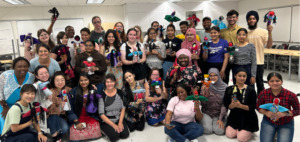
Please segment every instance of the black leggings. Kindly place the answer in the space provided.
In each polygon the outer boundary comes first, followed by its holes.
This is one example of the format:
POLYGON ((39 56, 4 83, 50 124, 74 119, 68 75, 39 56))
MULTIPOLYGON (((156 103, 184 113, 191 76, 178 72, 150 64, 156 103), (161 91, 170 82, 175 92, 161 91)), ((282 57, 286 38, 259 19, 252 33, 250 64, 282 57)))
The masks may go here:
POLYGON ((134 122, 127 121, 128 129, 129 127, 130 132, 133 132, 135 130, 142 131, 144 129, 145 125, 145 119, 143 115, 140 120, 136 122, 132 123, 134 122))
MULTIPOLYGON (((122 132, 121 133, 117 133, 112 126, 111 126, 104 122, 100 124, 102 133, 108 137, 111 142, 113 142, 117 141, 121 138, 123 139, 129 137, 129 132, 128 127, 124 119, 123 124, 123 126, 124 128, 122 132)), ((114 123, 117 125, 118 125, 118 122, 114 123)))

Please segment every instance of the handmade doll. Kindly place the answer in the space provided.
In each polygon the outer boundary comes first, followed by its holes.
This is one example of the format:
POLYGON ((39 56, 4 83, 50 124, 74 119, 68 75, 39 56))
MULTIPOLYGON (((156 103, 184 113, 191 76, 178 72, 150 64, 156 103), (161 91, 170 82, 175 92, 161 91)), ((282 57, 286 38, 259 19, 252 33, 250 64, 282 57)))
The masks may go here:
POLYGON ((167 20, 169 22, 174 22, 181 21, 179 20, 181 19, 174 15, 176 14, 175 10, 170 14, 172 15, 167 15, 165 16, 165 20, 167 20))
POLYGON ((119 59, 121 55, 122 54, 114 49, 110 51, 112 52, 108 54, 106 58, 108 60, 110 60, 111 66, 116 67, 120 59, 119 59))

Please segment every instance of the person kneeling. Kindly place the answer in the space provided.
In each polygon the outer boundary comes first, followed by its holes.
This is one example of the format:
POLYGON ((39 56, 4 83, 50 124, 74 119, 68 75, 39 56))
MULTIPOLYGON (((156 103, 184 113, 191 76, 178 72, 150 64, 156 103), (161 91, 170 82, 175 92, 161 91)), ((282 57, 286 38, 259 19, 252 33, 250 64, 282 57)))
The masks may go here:
POLYGON ((19 101, 9 109, 4 126, 1 138, 2 142, 8 141, 7 142, 13 141, 40 142, 45 142, 47 141, 47 137, 43 135, 37 122, 39 121, 39 116, 36 116, 36 114, 27 116, 25 115, 24 114, 32 109, 32 104, 30 103, 34 100, 35 96, 36 89, 35 88, 32 84, 25 84, 21 89, 20 94, 21 100, 19 101), (31 124, 35 128, 38 133, 31 131, 30 128, 31 124))

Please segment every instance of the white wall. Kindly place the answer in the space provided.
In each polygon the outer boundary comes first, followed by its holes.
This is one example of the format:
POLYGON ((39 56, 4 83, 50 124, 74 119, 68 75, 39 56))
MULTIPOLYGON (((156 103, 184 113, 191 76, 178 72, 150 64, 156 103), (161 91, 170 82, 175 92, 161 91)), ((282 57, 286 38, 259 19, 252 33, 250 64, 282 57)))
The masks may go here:
MULTIPOLYGON (((208 16, 212 18, 212 19, 216 19, 221 15, 225 17, 227 13, 230 9, 234 9, 238 10, 238 2, 234 1, 219 2, 215 1, 204 1, 206 2, 188 3, 171 3, 167 2, 161 3, 152 3, 130 4, 126 4, 124 9, 125 23, 124 23, 126 28, 131 27, 135 25, 139 25, 143 28, 141 29, 145 32, 151 25, 152 20, 153 21, 157 21, 165 27, 169 24, 168 23, 164 18, 165 15, 170 15, 173 10, 177 11, 176 12, 176 16, 180 18, 181 20, 185 20, 187 18, 186 16, 186 12, 189 11, 198 11, 203 10, 203 17, 208 16)), ((179 22, 176 22, 175 25, 177 30, 179 30, 179 22)), ((199 24, 198 28, 202 28, 202 26, 200 22, 199 24)))
MULTIPOLYGON (((248 27, 247 24, 246 19, 246 15, 248 11, 253 10, 258 11, 258 9, 274 7, 284 6, 296 4, 299 4, 299 0, 241 0, 238 5, 239 13, 240 14, 239 19, 239 24, 244 27, 248 27)), ((260 18, 259 22, 263 22, 263 16, 265 15, 260 15, 259 14, 260 18)), ((278 21, 280 20, 279 18, 278 21)), ((298 12, 297 14, 299 14, 298 12)))
MULTIPOLYGON (((84 22, 84 26, 88 27, 88 24, 91 23, 91 20, 93 16, 100 16, 102 20, 102 22, 106 23, 110 23, 120 21, 124 22, 123 7, 124 6, 82 6, 80 7, 57 7, 57 8, 59 12, 60 13, 59 18, 83 18, 84 22)), ((15 38, 18 38, 17 31, 16 20, 24 20, 45 19, 50 19, 52 15, 47 11, 53 7, 19 7, 5 8, 1 7, 0 12, 0 20, 5 20, 12 21, 13 28, 14 30, 14 34, 15 38)), ((34 34, 37 31, 33 31, 34 34)), ((43 27, 46 28, 48 27, 43 27)))

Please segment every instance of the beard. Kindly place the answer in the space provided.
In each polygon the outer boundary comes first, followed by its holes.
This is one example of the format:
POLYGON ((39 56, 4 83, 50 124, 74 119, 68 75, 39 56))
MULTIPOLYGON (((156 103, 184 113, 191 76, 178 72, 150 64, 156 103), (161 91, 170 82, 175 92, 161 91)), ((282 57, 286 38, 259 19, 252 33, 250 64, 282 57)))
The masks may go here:
POLYGON ((256 29, 257 25, 257 21, 254 25, 250 25, 248 22, 248 27, 251 31, 252 30, 256 29))

